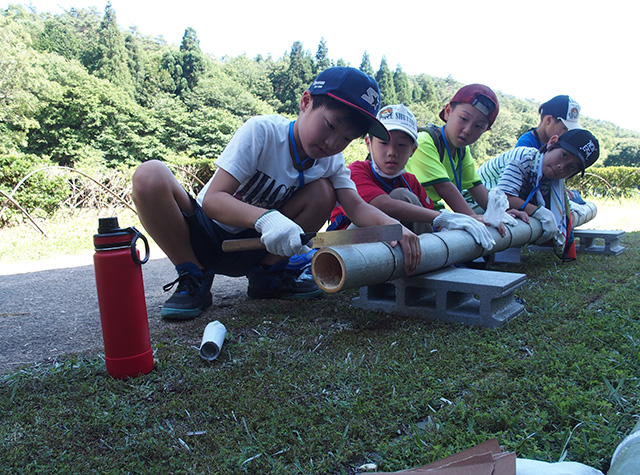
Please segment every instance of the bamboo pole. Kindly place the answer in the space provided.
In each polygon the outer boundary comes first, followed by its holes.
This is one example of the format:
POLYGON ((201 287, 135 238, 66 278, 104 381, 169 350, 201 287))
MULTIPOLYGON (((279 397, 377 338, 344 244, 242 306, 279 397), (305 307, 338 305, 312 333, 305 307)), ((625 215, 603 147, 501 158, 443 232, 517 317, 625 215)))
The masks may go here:
MULTIPOLYGON (((312 272, 317 285, 325 292, 334 293, 342 290, 378 284, 405 276, 403 268, 403 254, 399 244, 394 248, 385 242, 363 244, 322 248, 314 255, 311 266, 312 272)), ((495 228, 488 228, 496 242, 492 249, 486 250, 476 243, 470 234, 462 230, 445 231, 420 235, 422 259, 414 274, 418 275, 460 263, 472 261, 479 257, 489 255, 513 247, 517 247, 535 242, 542 235, 542 226, 537 219, 531 217, 529 225, 519 220, 515 226, 506 226, 506 235, 502 237, 495 228)), ((584 208, 588 211, 583 216, 572 212, 572 220, 575 228, 596 217, 597 209, 594 203, 587 203, 584 208)))

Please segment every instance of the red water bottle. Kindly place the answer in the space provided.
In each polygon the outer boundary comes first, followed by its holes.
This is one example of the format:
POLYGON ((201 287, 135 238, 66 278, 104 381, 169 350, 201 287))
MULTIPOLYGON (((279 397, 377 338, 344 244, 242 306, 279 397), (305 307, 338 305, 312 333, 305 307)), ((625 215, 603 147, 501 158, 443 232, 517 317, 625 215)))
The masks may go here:
POLYGON ((141 266, 149 259, 149 244, 144 236, 133 227, 123 229, 119 228, 117 217, 99 219, 98 234, 94 234, 94 266, 102 330, 105 349, 106 370, 112 376, 119 379, 149 373, 153 368, 153 354, 151 346, 141 266), (138 238, 143 240, 145 247, 145 256, 142 261, 136 246, 138 238))

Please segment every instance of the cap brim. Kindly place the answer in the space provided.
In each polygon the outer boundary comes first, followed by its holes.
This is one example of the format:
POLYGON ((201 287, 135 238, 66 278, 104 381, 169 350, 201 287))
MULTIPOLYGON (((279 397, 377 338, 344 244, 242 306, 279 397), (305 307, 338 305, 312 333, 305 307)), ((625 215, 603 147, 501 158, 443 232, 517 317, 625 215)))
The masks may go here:
POLYGON ((388 142, 390 139, 390 135, 388 131, 381 122, 374 118, 373 117, 372 121, 369 115, 365 113, 370 122, 369 134, 372 135, 385 142, 388 142))
POLYGON ((579 123, 578 121, 570 121, 566 119, 560 118, 559 118, 567 128, 569 130, 578 129, 582 128, 579 123))
POLYGON ((417 135, 415 135, 408 129, 400 125, 393 125, 389 127, 386 127, 389 132, 393 131, 394 130, 398 130, 403 132, 413 139, 414 143, 417 143, 417 135))
POLYGON ((369 128, 367 132, 368 133, 384 141, 389 141, 390 136, 387 130, 381 122, 374 116, 365 110, 352 103, 345 100, 329 92, 327 95, 340 102, 352 108, 356 111, 360 113, 365 120, 369 123, 369 128))

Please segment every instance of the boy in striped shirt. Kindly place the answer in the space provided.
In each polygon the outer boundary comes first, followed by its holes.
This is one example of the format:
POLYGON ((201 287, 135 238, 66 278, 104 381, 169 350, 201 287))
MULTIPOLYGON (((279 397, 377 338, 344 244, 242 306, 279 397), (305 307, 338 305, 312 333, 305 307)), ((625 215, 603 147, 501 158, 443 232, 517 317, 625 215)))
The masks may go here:
POLYGON ((543 228, 543 232, 537 243, 545 243, 553 239, 554 247, 558 253, 566 254, 567 246, 573 243, 569 238, 571 226, 569 219, 569 204, 565 187, 565 180, 579 173, 584 174, 585 169, 595 163, 599 155, 599 142, 589 131, 582 129, 572 129, 559 136, 555 135, 540 150, 528 147, 517 147, 493 158, 479 168, 478 173, 484 184, 489 189, 496 187, 507 195, 510 207, 525 212, 526 216, 518 216, 528 223, 528 215, 539 220, 543 228))

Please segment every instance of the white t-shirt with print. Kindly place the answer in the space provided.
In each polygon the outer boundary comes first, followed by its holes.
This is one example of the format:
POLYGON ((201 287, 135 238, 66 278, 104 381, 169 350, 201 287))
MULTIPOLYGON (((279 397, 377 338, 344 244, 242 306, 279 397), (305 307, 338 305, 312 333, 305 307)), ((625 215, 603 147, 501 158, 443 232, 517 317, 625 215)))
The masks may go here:
MULTIPOLYGON (((289 148, 289 119, 276 115, 266 115, 251 118, 239 128, 215 163, 218 169, 223 169, 241 183, 233 196, 249 204, 267 209, 279 209, 299 187, 300 181, 298 170, 294 167, 289 148)), ((346 188, 357 190, 350 177, 350 173, 344 162, 342 153, 317 160, 310 168, 304 171, 304 183, 308 184, 321 178, 328 178, 335 189, 346 188)), ((198 195, 197 201, 201 204, 213 178, 213 176, 198 195)), ((223 229, 234 233, 239 232, 244 229, 217 222, 223 229)))

